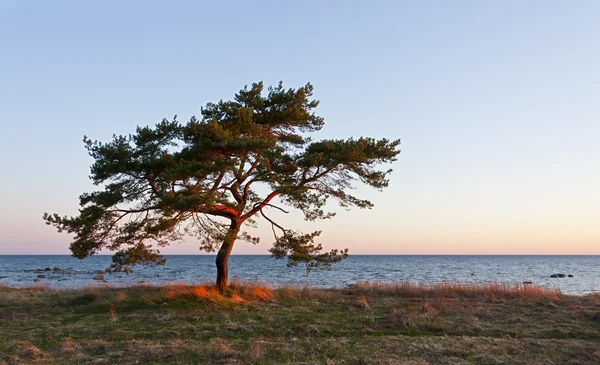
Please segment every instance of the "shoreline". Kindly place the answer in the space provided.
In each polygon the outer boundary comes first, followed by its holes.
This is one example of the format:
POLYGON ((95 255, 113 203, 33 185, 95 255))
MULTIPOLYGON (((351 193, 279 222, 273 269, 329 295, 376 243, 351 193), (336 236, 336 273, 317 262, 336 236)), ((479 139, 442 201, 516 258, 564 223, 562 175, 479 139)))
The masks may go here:
MULTIPOLYGON (((317 286, 301 283, 270 284, 258 281, 242 281, 235 278, 232 281, 234 286, 255 285, 267 287, 273 290, 285 288, 305 288, 315 290, 345 290, 372 284, 384 287, 396 287, 414 290, 434 291, 448 287, 459 288, 463 290, 489 290, 493 288, 504 291, 517 290, 517 291, 540 290, 555 292, 563 296, 583 297, 600 294, 600 289, 577 294, 564 292, 557 286, 548 286, 530 282, 516 282, 512 283, 494 282, 479 283, 454 281, 435 282, 415 281, 361 281, 354 283, 349 283, 343 286, 317 286)), ((193 282, 172 281, 166 282, 153 282, 149 280, 142 280, 137 282, 123 283, 115 283, 90 280, 86 285, 70 287, 53 287, 43 282, 19 285, 8 285, 0 281, 0 289, 29 290, 44 290, 60 292, 66 292, 84 290, 92 288, 125 289, 140 287, 149 287, 162 288, 172 286, 212 286, 214 283, 205 281, 193 282)))
MULTIPOLYGON (((341 287, 361 281, 383 281, 387 282, 404 281, 432 283, 444 282, 473 283, 506 283, 512 285, 516 283, 530 282, 550 288, 560 288, 565 294, 586 295, 600 289, 598 277, 599 258, 594 256, 408 256, 354 255, 336 265, 331 271, 314 270, 307 276, 303 267, 287 268, 285 260, 279 262, 270 256, 244 255, 231 257, 230 277, 250 281, 266 282, 279 286, 292 283, 326 288, 341 287), (554 274, 572 274, 574 278, 550 278, 554 274)), ((14 287, 27 286, 31 284, 47 284, 53 288, 73 288, 84 287, 95 282, 91 279, 100 271, 108 283, 115 286, 129 286, 144 282, 160 285, 175 281, 191 283, 212 282, 216 276, 214 257, 205 255, 191 256, 168 256, 166 265, 150 268, 141 266, 135 267, 130 275, 118 274, 108 275, 103 272, 110 264, 110 256, 94 257, 84 260, 80 260, 67 256, 5 256, 0 259, 0 282, 14 287)))

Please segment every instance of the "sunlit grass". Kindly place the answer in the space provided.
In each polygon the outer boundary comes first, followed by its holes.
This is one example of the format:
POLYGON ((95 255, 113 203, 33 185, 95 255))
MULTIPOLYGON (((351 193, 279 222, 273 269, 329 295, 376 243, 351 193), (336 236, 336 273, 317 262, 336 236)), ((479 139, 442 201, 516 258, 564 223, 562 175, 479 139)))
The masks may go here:
POLYGON ((160 292, 166 293, 166 297, 171 300, 180 298, 195 299, 211 303, 224 305, 229 304, 238 304, 246 302, 259 301, 269 301, 273 300, 274 294, 274 289, 268 285, 262 284, 242 284, 238 282, 234 282, 227 291, 221 292, 214 285, 202 284, 197 285, 179 284, 169 284, 164 286, 160 286, 160 292))
POLYGON ((262 283, 233 282, 228 290, 220 293, 213 284, 196 284, 138 285, 130 287, 95 285, 75 290, 54 290, 40 287, 16 288, 0 287, 0 364, 163 363, 217 363, 264 364, 284 363, 371 364, 406 363, 452 363, 452 358, 467 363, 557 363, 590 364, 600 358, 598 328, 600 295, 576 296, 563 295, 557 290, 531 285, 441 283, 437 284, 363 282, 340 289, 323 289, 290 285, 278 288, 262 283))
POLYGON ((359 292, 376 294, 391 295, 403 297, 415 297, 438 296, 447 297, 490 298, 494 297, 498 299, 510 297, 533 298, 548 298, 559 300, 563 294, 559 289, 542 287, 538 285, 524 284, 484 283, 457 283, 449 282, 428 284, 430 283, 416 283, 407 281, 390 283, 374 282, 365 281, 349 286, 350 289, 359 292))

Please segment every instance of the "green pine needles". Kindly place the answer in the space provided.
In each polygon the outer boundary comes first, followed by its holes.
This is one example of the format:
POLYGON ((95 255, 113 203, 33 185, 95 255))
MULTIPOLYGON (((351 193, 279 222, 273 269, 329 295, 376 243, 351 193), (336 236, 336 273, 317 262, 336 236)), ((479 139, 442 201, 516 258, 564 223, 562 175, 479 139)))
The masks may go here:
POLYGON ((281 206, 301 210, 309 221, 332 218, 335 214, 322 210, 330 199, 336 201, 343 207, 371 208, 372 203, 349 194, 356 182, 381 190, 389 185, 387 177, 391 170, 380 171, 377 166, 395 161, 400 141, 368 138, 312 141, 307 135, 322 128, 325 120, 313 112, 319 102, 311 99, 313 88, 311 84, 295 89, 284 89, 282 83, 263 92, 263 82, 245 88, 235 95, 234 100, 207 104, 201 111, 202 119, 192 117, 188 123, 165 119, 154 127, 138 127, 134 135, 114 137, 112 141, 104 143, 84 138, 84 144, 93 160, 90 179, 103 190, 81 194, 79 216, 73 217, 44 214, 46 223, 75 236, 70 248, 75 257, 84 258, 103 249, 115 251, 111 270, 126 271, 134 264, 163 264, 165 259, 160 256, 159 248, 189 236, 198 237, 200 249, 210 252, 217 251, 217 285, 221 290, 227 287, 228 270, 227 263, 234 244, 238 239, 258 244, 258 237, 251 236, 245 229, 254 226, 262 219, 272 226, 275 240, 270 252, 277 258, 288 257, 288 265, 305 264, 307 268, 328 268, 348 255, 347 249, 323 252, 322 245, 314 242, 321 232, 304 234, 280 225, 268 214, 273 209, 288 212, 281 206))

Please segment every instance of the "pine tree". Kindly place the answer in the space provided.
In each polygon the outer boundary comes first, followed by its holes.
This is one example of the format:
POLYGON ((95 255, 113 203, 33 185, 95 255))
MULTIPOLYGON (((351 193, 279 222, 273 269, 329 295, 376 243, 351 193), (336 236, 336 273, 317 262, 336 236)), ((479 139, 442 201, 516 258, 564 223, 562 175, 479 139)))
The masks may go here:
POLYGON ((371 208, 373 203, 349 194, 356 181, 380 190, 388 186, 387 176, 392 170, 378 170, 378 165, 395 161, 400 141, 368 138, 314 141, 306 135, 322 128, 325 120, 313 113, 319 102, 312 99, 313 87, 309 84, 297 89, 284 89, 282 83, 263 92, 263 82, 242 89, 232 101, 209 103, 201 110, 201 119, 193 117, 186 124, 165 119, 154 127, 138 127, 135 134, 127 136, 114 136, 112 141, 104 143, 84 138, 84 144, 93 160, 90 178, 102 190, 81 194, 79 215, 75 217, 44 214, 46 223, 75 236, 70 248, 75 257, 84 258, 103 249, 116 250, 110 270, 128 272, 133 264, 163 264, 165 259, 160 256, 159 248, 190 235, 199 238, 200 249, 210 252, 217 251, 217 286, 221 291, 228 286, 228 259, 236 240, 259 242, 245 230, 263 219, 272 226, 275 239, 270 251, 277 258, 288 257, 288 265, 304 264, 308 268, 326 268, 348 256, 348 249, 323 252, 322 245, 314 242, 321 232, 303 233, 284 227, 271 218, 268 212, 274 209, 287 212, 281 205, 302 211, 306 220, 330 219, 335 214, 322 210, 330 199, 343 207, 371 208))

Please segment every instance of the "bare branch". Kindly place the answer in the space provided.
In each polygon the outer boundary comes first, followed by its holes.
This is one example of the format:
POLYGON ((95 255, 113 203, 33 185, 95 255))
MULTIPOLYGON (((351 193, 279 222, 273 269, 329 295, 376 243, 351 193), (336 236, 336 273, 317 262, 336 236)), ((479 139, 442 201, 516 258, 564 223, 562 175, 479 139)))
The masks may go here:
POLYGON ((272 204, 265 204, 265 206, 267 206, 275 208, 287 214, 290 212, 288 211, 287 211, 280 207, 276 206, 272 204))
POLYGON ((256 178, 252 178, 254 179, 249 180, 246 184, 244 188, 244 193, 243 195, 244 201, 247 201, 249 194, 249 192, 251 184, 259 180, 256 178))
POLYGON ((282 232, 284 236, 287 236, 287 230, 282 227, 282 226, 278 224, 268 217, 265 214, 262 209, 259 209, 259 210, 261 214, 265 219, 271 223, 272 227, 273 233, 276 239, 277 239, 277 236, 275 232, 273 227, 275 227, 279 228, 282 232))
POLYGON ((105 212, 113 213, 113 212, 132 213, 137 213, 146 212, 152 210, 157 210, 160 208, 154 207, 147 207, 149 208, 135 209, 130 210, 122 209, 116 209, 108 210, 105 212))

